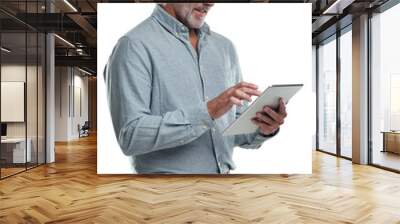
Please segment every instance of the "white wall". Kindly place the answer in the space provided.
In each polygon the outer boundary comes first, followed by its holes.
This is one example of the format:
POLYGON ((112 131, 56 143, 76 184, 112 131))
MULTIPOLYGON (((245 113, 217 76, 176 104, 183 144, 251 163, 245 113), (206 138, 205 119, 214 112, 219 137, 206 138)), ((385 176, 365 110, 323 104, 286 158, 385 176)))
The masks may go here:
MULTIPOLYGON (((1 81, 14 81, 23 82, 27 83, 25 79, 26 73, 27 71, 28 80, 30 86, 36 86, 36 81, 30 76, 36 76, 36 67, 32 66, 29 66, 14 64, 1 65, 1 81)), ((27 108, 27 119, 29 123, 28 126, 28 136, 35 131, 36 136, 36 121, 37 117, 35 111, 36 113, 36 88, 27 88, 27 106, 31 106, 31 108, 27 108), (32 101, 34 104, 32 105, 32 101)), ((25 137, 25 130, 26 122, 7 122, 7 133, 8 137, 25 137)), ((6 110, 9 108, 1 108, 1 110, 6 110)))
POLYGON ((68 84, 69 86, 68 77, 68 67, 56 67, 55 70, 56 75, 55 78, 55 122, 56 126, 55 131, 55 141, 65 141, 69 138, 67 136, 68 130, 67 120, 68 114, 68 84))
MULTIPOLYGON (((40 67, 30 65, 26 66, 23 64, 3 64, 1 67, 2 82, 12 81, 25 82, 27 94, 26 95, 26 107, 21 108, 23 113, 26 109, 27 118, 26 121, 20 122, 7 122, 7 137, 13 138, 14 137, 18 137, 18 138, 27 136, 27 138, 31 140, 31 148, 33 161, 36 161, 36 154, 38 149, 39 157, 39 163, 44 163, 44 136, 45 132, 44 127, 45 123, 44 112, 44 84, 43 80, 44 76, 41 65, 40 67)), ((10 108, 1 108, 1 110, 10 110, 10 108)), ((8 96, 2 96, 3 98, 8 96)))
POLYGON ((78 128, 78 124, 83 125, 88 119, 88 78, 81 72, 75 68, 69 67, 56 67, 56 80, 55 87, 56 85, 55 98, 55 121, 56 125, 55 132, 55 141, 67 141, 79 138, 78 128), (80 114, 78 105, 81 105, 82 112, 80 114), (79 99, 82 101, 79 104, 79 99), (80 98, 78 97, 80 93, 80 98))
POLYGON ((73 87, 74 85, 74 90, 72 98, 74 99, 73 118, 71 121, 71 130, 70 135, 71 133, 72 138, 78 138, 79 136, 78 128, 78 124, 82 126, 86 120, 87 122, 88 120, 88 78, 87 76, 83 77, 81 72, 75 69, 74 72, 74 80, 73 87), (80 93, 80 97, 79 99, 79 95, 80 93), (79 110, 80 108, 81 112, 79 110))
MULTIPOLYGON (((261 90, 272 84, 303 83, 304 87, 291 101, 288 105, 288 116, 279 134, 265 143, 259 150, 236 149, 233 158, 238 168, 234 173, 311 173, 311 158, 312 136, 315 132, 315 120, 313 114, 315 114, 315 96, 312 92, 311 47, 311 4, 215 4, 206 19, 212 30, 230 38, 235 45, 238 52, 243 75, 246 81, 257 83, 261 90)), ((98 70, 100 74, 103 70, 109 56, 118 38, 150 15, 154 8, 154 4, 115 4, 103 3, 98 5, 98 70)), ((105 86, 103 76, 98 81, 98 158, 97 173, 134 173, 130 157, 124 156, 118 145, 114 134, 107 102, 105 86)))

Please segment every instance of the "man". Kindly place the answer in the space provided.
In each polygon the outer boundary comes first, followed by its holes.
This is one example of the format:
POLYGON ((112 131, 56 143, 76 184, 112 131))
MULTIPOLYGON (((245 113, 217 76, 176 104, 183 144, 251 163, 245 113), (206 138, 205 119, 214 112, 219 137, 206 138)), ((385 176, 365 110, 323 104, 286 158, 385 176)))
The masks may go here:
POLYGON ((237 118, 246 107, 252 96, 260 96, 256 85, 242 81, 238 60, 233 44, 226 38, 210 30, 204 19, 214 3, 168 3, 157 5, 152 15, 121 38, 116 45, 110 58, 105 74, 110 109, 117 140, 125 155, 133 156, 135 168, 138 173, 226 173, 235 168, 232 156, 234 146, 249 148, 259 148, 264 141, 277 133, 286 116, 286 107, 281 99, 278 112, 266 107, 252 120, 259 128, 256 133, 232 136, 222 136, 222 130, 237 118))

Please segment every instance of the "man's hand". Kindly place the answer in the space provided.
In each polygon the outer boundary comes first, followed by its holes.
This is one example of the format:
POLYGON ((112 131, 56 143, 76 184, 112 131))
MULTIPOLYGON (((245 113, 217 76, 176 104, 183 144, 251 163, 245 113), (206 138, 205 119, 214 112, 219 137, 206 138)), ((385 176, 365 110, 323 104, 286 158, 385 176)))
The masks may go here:
POLYGON ((261 134, 265 135, 269 135, 277 131, 278 128, 284 123, 284 119, 287 117, 286 107, 284 102, 281 97, 279 104, 279 106, 278 111, 274 111, 274 110, 267 106, 264 107, 262 111, 257 112, 256 117, 252 118, 252 122, 257 125, 260 129, 261 134))
POLYGON ((215 119, 220 117, 230 110, 233 105, 242 106, 242 100, 245 100, 251 102, 251 96, 258 96, 262 93, 257 90, 258 87, 254 84, 243 82, 241 82, 225 91, 218 96, 211 100, 207 102, 208 111, 211 117, 215 119))

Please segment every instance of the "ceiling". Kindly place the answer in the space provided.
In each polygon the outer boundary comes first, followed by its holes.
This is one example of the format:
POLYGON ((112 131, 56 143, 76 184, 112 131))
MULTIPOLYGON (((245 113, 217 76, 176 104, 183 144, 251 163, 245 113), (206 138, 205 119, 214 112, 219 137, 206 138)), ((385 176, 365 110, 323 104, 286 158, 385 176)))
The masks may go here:
MULTIPOLYGON (((24 42, 17 33, 25 30, 25 28, 31 28, 28 30, 43 32, 55 32, 60 38, 56 38, 56 65, 62 65, 79 66, 96 74, 96 62, 97 48, 96 44, 97 34, 97 3, 114 2, 140 2, 138 1, 130 0, 48 0, 49 4, 46 9, 46 0, 29 0, 25 1, 11 0, 1 0, 0 5, 0 19, 2 31, 15 34, 7 34, 4 38, 9 38, 11 42, 14 41, 14 47, 18 49, 17 45, 23 46, 24 42), (67 40, 70 44, 67 43, 61 39, 67 40)), ((372 10, 389 0, 277 0, 270 0, 262 1, 256 0, 251 2, 290 3, 312 3, 312 20, 313 26, 312 30, 313 44, 318 42, 335 32, 339 20, 341 20, 341 26, 346 26, 347 23, 351 23, 351 18, 360 14, 368 10, 372 10)), ((152 2, 150 1, 140 1, 142 2, 152 2)), ((28 52, 32 51, 28 47, 28 52)))

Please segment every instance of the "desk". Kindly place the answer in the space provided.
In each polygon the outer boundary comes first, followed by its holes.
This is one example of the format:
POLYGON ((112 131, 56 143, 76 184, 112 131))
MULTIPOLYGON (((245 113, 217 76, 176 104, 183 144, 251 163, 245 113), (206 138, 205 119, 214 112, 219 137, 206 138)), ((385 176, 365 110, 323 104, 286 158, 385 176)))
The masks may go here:
POLYGON ((383 151, 381 152, 390 152, 400 154, 400 131, 384 131, 380 133, 383 133, 383 151))
POLYGON ((32 142, 30 138, 28 138, 25 142, 25 138, 8 138, 4 139, 1 139, 1 147, 2 152, 1 153, 2 159, 5 159, 6 163, 20 163, 31 162, 31 146, 32 142), (26 142, 28 143, 26 149, 26 153, 25 150, 25 146, 26 142))

